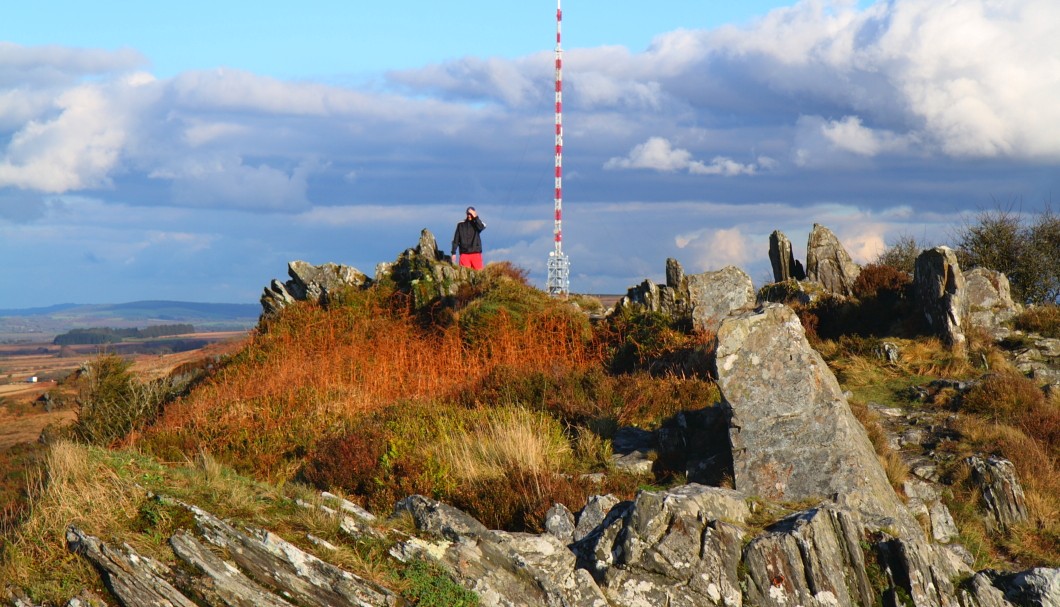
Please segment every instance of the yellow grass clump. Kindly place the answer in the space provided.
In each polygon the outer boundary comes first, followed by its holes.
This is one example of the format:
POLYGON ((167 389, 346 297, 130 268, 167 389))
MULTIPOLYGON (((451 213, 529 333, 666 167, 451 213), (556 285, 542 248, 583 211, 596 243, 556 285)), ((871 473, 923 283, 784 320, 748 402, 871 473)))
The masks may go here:
POLYGON ((66 550, 66 529, 73 524, 90 534, 105 537, 127 527, 128 521, 136 516, 139 504, 146 493, 130 481, 121 477, 95 455, 100 450, 69 442, 60 441, 51 446, 29 489, 30 499, 29 512, 23 523, 4 546, 0 566, 0 580, 21 588, 34 588, 41 599, 61 604, 85 587, 94 587, 98 581, 98 575, 86 560, 71 554, 66 550))
POLYGON ((456 480, 469 481, 502 477, 507 471, 518 469, 533 473, 554 473, 563 469, 571 462, 572 450, 570 443, 555 419, 543 412, 535 412, 515 407, 483 409, 481 421, 454 430, 442 438, 438 447, 437 458, 456 480))

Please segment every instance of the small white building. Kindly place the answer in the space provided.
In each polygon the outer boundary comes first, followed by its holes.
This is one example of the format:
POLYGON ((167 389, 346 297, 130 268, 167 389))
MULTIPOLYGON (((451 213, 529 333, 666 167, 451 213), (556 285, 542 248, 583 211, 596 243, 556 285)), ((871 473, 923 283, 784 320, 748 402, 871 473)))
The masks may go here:
POLYGON ((38 377, 36 376, 32 376, 27 379, 28 384, 29 383, 37 383, 38 381, 38 377))

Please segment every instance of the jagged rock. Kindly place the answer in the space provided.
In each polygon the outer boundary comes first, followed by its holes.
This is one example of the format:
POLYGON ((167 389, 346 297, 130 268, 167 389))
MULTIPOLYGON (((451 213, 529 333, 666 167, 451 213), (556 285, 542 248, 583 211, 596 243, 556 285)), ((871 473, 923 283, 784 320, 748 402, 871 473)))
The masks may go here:
POLYGON ((420 236, 415 252, 419 255, 435 261, 441 261, 446 260, 447 256, 437 246, 437 241, 433 234, 428 229, 422 229, 420 236))
POLYGON ((861 544, 866 534, 860 520, 853 512, 830 507, 822 507, 794 515, 770 527, 766 533, 753 539, 742 552, 749 579, 747 599, 753 605, 783 607, 789 604, 824 607, 838 605, 871 605, 875 603, 875 592, 868 577, 865 556, 861 544))
POLYGON ((854 417, 836 379, 819 354, 808 343, 801 323, 792 309, 779 304, 767 304, 755 310, 734 315, 723 321, 717 335, 716 372, 724 406, 731 410, 730 437, 736 490, 771 500, 794 501, 809 499, 828 499, 875 519, 889 520, 906 531, 919 529, 892 489, 863 428, 854 417))
POLYGON ((207 541, 227 551, 231 558, 249 577, 259 584, 277 589, 294 602, 309 605, 372 607, 391 607, 397 604, 397 597, 390 591, 323 561, 264 529, 248 529, 245 533, 196 506, 183 504, 194 515, 198 529, 207 541))
POLYGON ((572 543, 575 529, 575 519, 573 513, 564 505, 560 503, 555 503, 546 514, 544 524, 544 529, 566 545, 572 543))
POLYGON ((596 495, 590 497, 582 510, 578 513, 576 527, 573 536, 575 542, 580 541, 601 525, 614 506, 621 501, 613 495, 596 495))
POLYGON ((801 264, 793 257, 793 249, 790 241, 780 230, 776 230, 770 234, 768 253, 773 272, 774 282, 779 283, 794 279, 798 281, 805 280, 806 276, 801 264))
POLYGON ((323 305, 327 304, 331 295, 349 287, 361 287, 369 282, 368 277, 354 267, 329 262, 319 266, 315 266, 303 261, 291 261, 288 266, 288 273, 291 278, 285 284, 274 279, 265 290, 260 300, 263 310, 263 317, 272 317, 284 307, 298 301, 310 301, 323 305))
POLYGON ((874 349, 873 354, 877 357, 889 363, 896 363, 900 361, 901 356, 901 352, 899 347, 896 343, 888 341, 882 341, 874 349))
POLYGON ((290 603, 264 589, 246 576, 231 564, 218 557, 187 531, 179 531, 170 538, 170 544, 177 557, 197 571, 208 581, 188 588, 188 593, 205 603, 245 607, 291 607, 290 603))
POLYGON ((962 590, 966 596, 965 605, 980 607, 1060 607, 1060 569, 1039 567, 1015 573, 1003 573, 992 570, 979 571, 967 582, 962 590))
POLYGON ((435 236, 428 230, 423 229, 416 247, 405 250, 389 268, 389 275, 402 290, 411 294, 415 307, 421 307, 438 298, 452 297, 456 292, 460 284, 472 281, 473 269, 452 265, 450 258, 437 248, 435 236))
POLYGON ((652 312, 660 312, 680 321, 688 322, 696 330, 714 329, 722 318, 734 310, 755 303, 755 294, 750 276, 734 266, 729 266, 718 271, 686 275, 677 260, 667 259, 667 285, 660 286, 647 279, 637 286, 629 289, 626 294, 616 305, 616 309, 637 306, 652 312))
POLYGON ((827 228, 815 223, 808 239, 807 252, 806 279, 819 283, 829 292, 837 295, 850 296, 853 292, 852 288, 860 273, 860 268, 851 258, 836 236, 827 228))
POLYGON ((970 325, 983 328, 1001 337, 1009 332, 1001 325, 1022 311, 1022 306, 1012 300, 1009 281, 1004 273, 984 268, 975 268, 964 273, 965 283, 965 295, 964 300, 970 325))
POLYGON ((130 547, 114 548, 87 534, 72 525, 67 529, 66 538, 69 550, 86 558, 99 570, 108 589, 126 606, 150 605, 155 606, 196 607, 195 603, 181 593, 167 581, 166 577, 172 578, 172 574, 167 567, 153 560, 138 554, 130 547))
POLYGON ((961 603, 965 607, 1016 607, 1005 598, 1004 592, 995 586, 993 572, 985 571, 976 573, 965 583, 960 592, 961 603))
POLYGON ((979 488, 983 509, 989 520, 1002 530, 1006 530, 1014 524, 1027 520, 1028 516, 1024 493, 1016 475, 1014 465, 1008 460, 992 455, 985 458, 974 456, 967 458, 966 462, 970 467, 972 480, 979 488))
POLYGON ((383 535, 371 525, 376 521, 376 517, 359 506, 347 500, 334 495, 328 492, 322 492, 321 496, 324 500, 337 506, 337 510, 323 503, 311 503, 300 500, 295 500, 299 505, 309 509, 317 509, 339 519, 340 529, 354 540, 359 540, 367 538, 378 539, 383 539, 383 535))
POLYGON ((472 517, 449 506, 419 495, 403 499, 395 506, 395 513, 409 513, 418 529, 437 538, 437 542, 413 539, 401 543, 391 552, 398 558, 430 558, 445 565, 455 577, 478 594, 483 605, 513 607, 525 605, 607 607, 607 603, 592 577, 584 570, 575 569, 575 556, 561 541, 548 533, 537 536, 507 534, 488 530, 472 517))
POLYGON ((1041 607, 1060 607, 1060 568, 1034 568, 1014 575, 1009 583, 1005 594, 1008 599, 1017 605, 1041 607))
POLYGON ((648 311, 654 312, 658 312, 662 311, 662 299, 660 295, 660 287, 649 279, 645 279, 641 284, 634 287, 629 288, 626 295, 621 298, 616 304, 616 309, 636 306, 644 308, 648 311))
POLYGON ((673 607, 691 607, 699 605, 722 605, 737 607, 742 604, 739 574, 740 551, 745 533, 740 526, 750 515, 744 496, 729 490, 692 484, 662 492, 642 491, 622 518, 616 517, 611 527, 624 525, 607 555, 610 563, 599 562, 605 593, 614 605, 667 605, 673 607))
POLYGON ((728 266, 721 270, 687 276, 688 290, 688 301, 690 301, 692 325, 695 330, 715 330, 723 318, 733 311, 755 304, 755 293, 751 278, 740 269, 734 266, 728 266))
POLYGON ((918 516, 926 518, 930 528, 933 539, 937 542, 946 544, 955 540, 958 535, 958 530, 950 512, 942 500, 939 490, 933 484, 914 478, 904 481, 903 488, 908 499, 907 506, 918 516))
POLYGON ((889 573, 889 588, 886 592, 890 600, 884 604, 895 604, 900 588, 916 606, 945 607, 957 607, 956 588, 953 583, 958 577, 970 573, 967 567, 948 550, 926 543, 922 539, 909 536, 901 538, 888 538, 886 532, 874 530, 872 534, 883 537, 874 544, 876 558, 883 570, 889 573))
POLYGON ((944 246, 926 250, 917 257, 914 274, 915 299, 929 327, 948 344, 957 348, 962 348, 966 342, 962 324, 966 307, 964 302, 965 280, 957 261, 956 255, 952 249, 944 246))
POLYGON ((677 260, 672 258, 667 258, 666 263, 666 286, 672 289, 680 289, 684 287, 684 279, 685 277, 683 268, 677 260))

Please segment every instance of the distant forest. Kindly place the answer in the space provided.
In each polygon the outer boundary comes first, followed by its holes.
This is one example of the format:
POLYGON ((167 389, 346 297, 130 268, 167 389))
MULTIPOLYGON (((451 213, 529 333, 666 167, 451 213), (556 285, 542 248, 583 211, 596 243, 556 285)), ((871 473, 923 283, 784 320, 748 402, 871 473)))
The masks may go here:
POLYGON ((127 339, 150 339, 192 333, 196 332, 194 326, 190 324, 167 324, 146 327, 142 329, 136 328, 111 328, 107 327, 93 328, 73 329, 54 338, 53 345, 77 345, 119 343, 127 339))

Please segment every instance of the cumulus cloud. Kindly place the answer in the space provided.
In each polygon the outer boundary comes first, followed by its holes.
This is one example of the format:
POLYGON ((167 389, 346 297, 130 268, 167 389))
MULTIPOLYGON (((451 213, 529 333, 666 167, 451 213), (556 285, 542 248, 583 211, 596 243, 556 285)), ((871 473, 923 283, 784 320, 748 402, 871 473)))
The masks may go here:
POLYGON ((667 139, 659 137, 652 137, 647 141, 634 147, 626 157, 613 157, 604 164, 606 170, 627 169, 646 169, 663 172, 687 171, 692 174, 701 175, 720 175, 724 176, 753 175, 761 169, 768 169, 776 165, 772 158, 762 156, 753 164, 743 164, 726 157, 716 156, 708 163, 693 159, 690 151, 673 147, 667 139))
POLYGON ((913 134, 903 136, 884 129, 873 129, 865 127, 859 117, 847 116, 839 120, 827 120, 819 116, 801 116, 796 125, 796 132, 793 143, 793 159, 797 165, 805 167, 818 166, 832 166, 844 163, 853 159, 867 159, 886 153, 901 153, 916 147, 917 139, 913 134))
POLYGON ((51 104, 55 116, 27 122, 12 135, 0 158, 0 187, 14 187, 50 193, 57 193, 107 186, 127 144, 138 113, 136 108, 151 94, 143 90, 150 87, 151 79, 135 74, 113 83, 81 85, 67 89, 56 96, 51 104))

